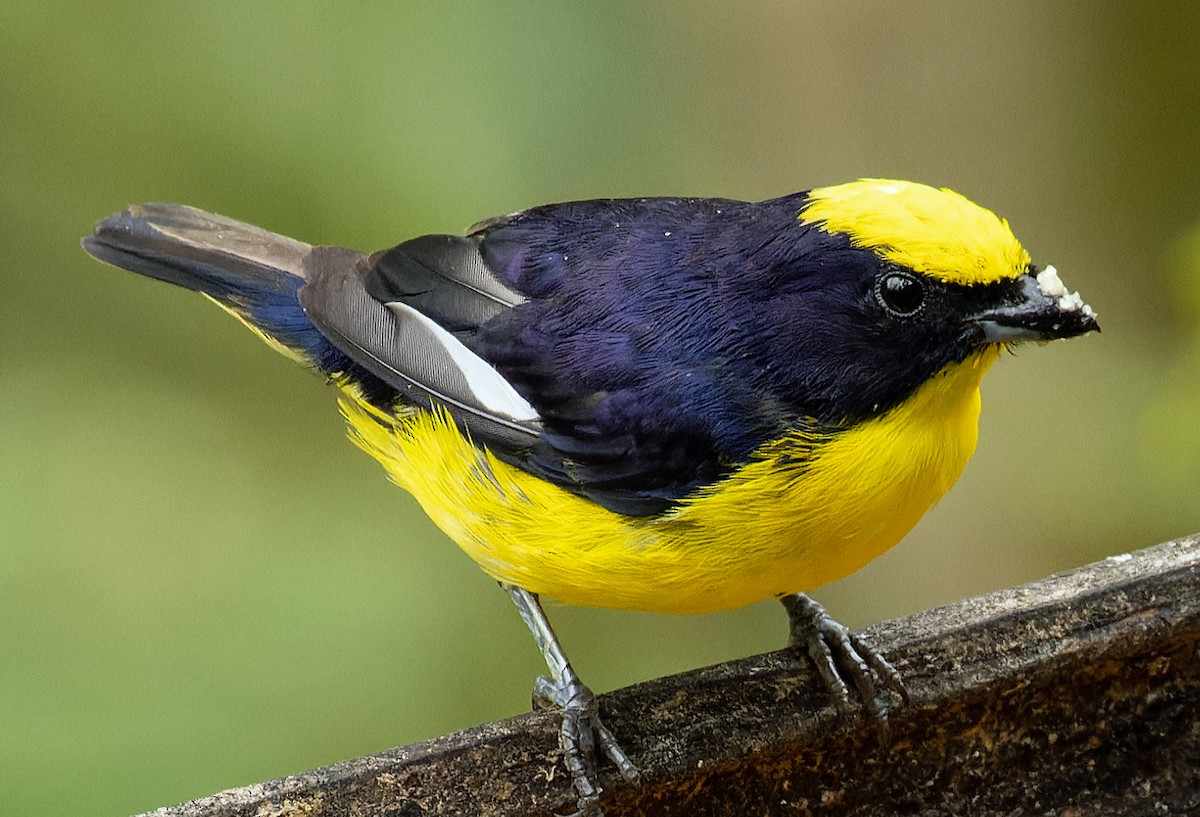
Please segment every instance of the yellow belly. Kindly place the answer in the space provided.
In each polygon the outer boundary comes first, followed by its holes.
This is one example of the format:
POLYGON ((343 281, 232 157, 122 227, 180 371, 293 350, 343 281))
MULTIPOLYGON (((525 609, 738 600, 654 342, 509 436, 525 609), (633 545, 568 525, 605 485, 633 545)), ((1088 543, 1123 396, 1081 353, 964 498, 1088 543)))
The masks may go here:
POLYGON ((384 465, 393 480, 412 494, 435 523, 492 577, 570 604, 674 613, 699 613, 734 608, 774 596, 811 589, 851 573, 898 542, 957 479, 976 445, 980 379, 999 353, 992 347, 938 373, 901 406, 819 443, 796 435, 763 445, 751 461, 720 482, 695 492, 666 514, 641 519, 619 515, 502 462, 466 439, 444 412, 415 411, 401 416, 382 415, 348 389, 341 403, 353 440, 384 465), (807 459, 800 465, 779 464, 782 456, 803 448, 807 459))

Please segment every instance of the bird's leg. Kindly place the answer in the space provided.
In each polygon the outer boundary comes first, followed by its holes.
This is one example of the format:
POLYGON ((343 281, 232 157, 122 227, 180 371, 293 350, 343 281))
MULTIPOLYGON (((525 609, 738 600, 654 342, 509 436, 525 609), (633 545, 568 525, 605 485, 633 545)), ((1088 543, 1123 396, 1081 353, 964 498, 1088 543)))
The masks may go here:
POLYGON ((601 721, 594 694, 580 679, 569 663, 548 621, 536 595, 516 586, 505 584, 506 589, 531 632, 548 666, 549 675, 538 677, 534 687, 534 701, 540 706, 560 709, 563 717, 559 741, 578 798, 580 815, 598 815, 599 789, 595 783, 597 742, 625 780, 632 783, 639 782, 638 771, 620 747, 611 731, 601 721))
POLYGON ((829 616, 821 605, 801 592, 780 597, 789 617, 789 645, 806 651, 822 677, 825 685, 837 699, 840 708, 850 708, 850 697, 846 676, 854 685, 871 715, 882 722, 888 716, 887 691, 895 692, 904 703, 908 703, 907 691, 897 670, 859 635, 855 634, 829 616), (876 679, 882 682, 884 695, 880 695, 876 679))

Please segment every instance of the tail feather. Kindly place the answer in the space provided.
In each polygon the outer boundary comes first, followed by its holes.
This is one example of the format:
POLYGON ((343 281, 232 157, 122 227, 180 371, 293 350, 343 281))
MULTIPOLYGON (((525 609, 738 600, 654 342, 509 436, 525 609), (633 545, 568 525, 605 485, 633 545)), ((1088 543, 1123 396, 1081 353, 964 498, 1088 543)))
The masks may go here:
POLYGON ((290 289, 295 290, 304 280, 303 263, 313 246, 238 221, 187 206, 151 203, 133 206, 100 222, 92 235, 82 239, 83 248, 100 260, 154 278, 202 292, 220 300, 230 297, 247 299, 263 289, 278 288, 291 277, 290 289))
POLYGON ((228 218, 189 207, 170 204, 144 204, 131 207, 98 223, 93 234, 82 239, 83 249, 103 262, 203 293, 234 314, 279 351, 332 374, 331 367, 342 366, 344 359, 317 330, 302 309, 295 293, 306 283, 305 263, 314 249, 311 245, 228 218))

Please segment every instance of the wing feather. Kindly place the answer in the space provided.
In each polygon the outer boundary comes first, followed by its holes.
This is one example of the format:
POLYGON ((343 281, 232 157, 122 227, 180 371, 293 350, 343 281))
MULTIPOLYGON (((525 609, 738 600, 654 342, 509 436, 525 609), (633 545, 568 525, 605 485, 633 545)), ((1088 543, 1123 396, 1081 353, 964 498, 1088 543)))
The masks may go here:
POLYGON ((316 327, 352 359, 420 406, 443 405, 481 441, 509 451, 527 448, 539 437, 540 425, 536 412, 497 372, 434 321, 400 302, 383 303, 368 292, 361 271, 334 248, 317 248, 310 257, 309 282, 297 293, 303 308, 316 327))

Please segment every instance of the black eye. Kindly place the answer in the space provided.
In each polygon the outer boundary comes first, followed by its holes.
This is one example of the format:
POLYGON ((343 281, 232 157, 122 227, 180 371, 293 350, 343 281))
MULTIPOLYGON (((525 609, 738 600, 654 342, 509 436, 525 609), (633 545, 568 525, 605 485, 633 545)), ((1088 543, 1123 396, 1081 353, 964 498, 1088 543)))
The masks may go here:
POLYGON ((876 296, 885 308, 899 316, 911 316, 920 310, 924 302, 925 288, 919 279, 908 273, 893 271, 885 274, 876 281, 876 296))

